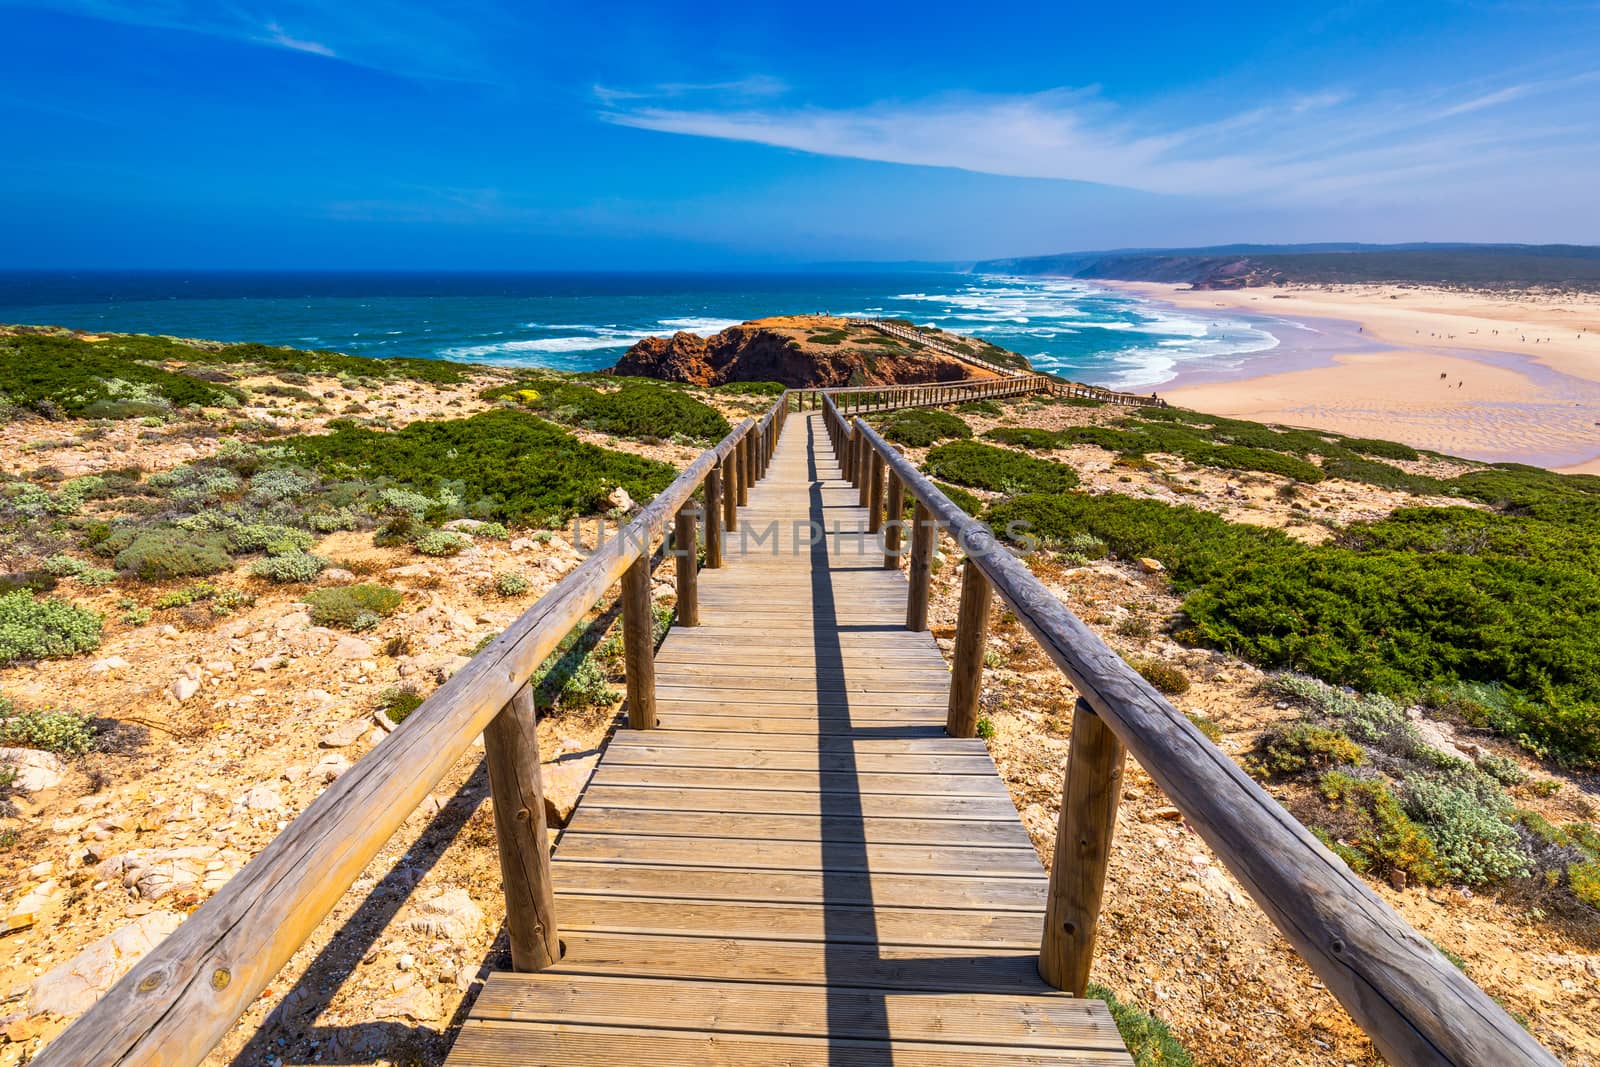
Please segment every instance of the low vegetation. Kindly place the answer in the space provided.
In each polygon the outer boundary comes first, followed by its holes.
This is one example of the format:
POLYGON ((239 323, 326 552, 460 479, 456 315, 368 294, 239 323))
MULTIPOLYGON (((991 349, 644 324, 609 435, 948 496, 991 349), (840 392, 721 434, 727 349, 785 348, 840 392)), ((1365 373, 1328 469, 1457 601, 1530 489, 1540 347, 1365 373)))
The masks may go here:
POLYGON ((0 747, 17 747, 43 750, 62 755, 81 755, 90 751, 95 742, 96 730, 89 716, 76 711, 51 709, 19 709, 8 698, 0 697, 0 747))
POLYGON ((1337 689, 1302 675, 1281 675, 1268 682, 1269 693, 1301 707, 1301 717, 1266 734, 1246 766, 1253 774, 1273 780, 1296 779, 1314 787, 1319 802, 1298 812, 1352 868, 1415 883, 1514 887, 1555 906, 1600 907, 1591 882, 1600 854, 1600 830, 1585 821, 1557 827, 1537 813, 1517 807, 1511 794, 1527 781, 1511 761, 1482 752, 1473 760, 1431 745, 1401 706, 1387 697, 1337 689))
POLYGON ((485 399, 499 400, 540 413, 553 420, 599 432, 636 439, 679 439, 704 445, 715 443, 732 430, 725 417, 713 408, 665 384, 639 379, 625 379, 614 388, 601 389, 559 377, 530 378, 484 391, 485 399))
POLYGON ((971 438, 971 428, 959 416, 937 409, 905 409, 885 416, 880 422, 881 432, 885 439, 911 447, 927 447, 944 440, 971 438))
POLYGON ((405 596, 398 590, 370 583, 320 588, 309 591, 304 598, 310 609, 313 623, 322 626, 336 627, 358 632, 375 628, 383 618, 393 614, 405 596))
POLYGON ((24 660, 62 658, 90 651, 100 646, 102 618, 99 614, 57 597, 38 598, 26 589, 0 595, 0 666, 24 660))
POLYGON ((333 478, 379 480, 428 497, 431 507, 445 495, 465 515, 519 525, 556 526, 573 516, 606 511, 610 495, 620 486, 636 500, 650 500, 670 483, 676 472, 667 464, 587 444, 549 422, 524 412, 501 409, 457 420, 414 423, 395 433, 337 421, 331 434, 293 438, 284 446, 302 463, 333 478))
POLYGON ((1078 485, 1078 474, 1068 465, 1036 458, 1013 450, 970 441, 956 441, 930 449, 922 468, 932 476, 958 485, 1002 493, 1061 493, 1078 485))

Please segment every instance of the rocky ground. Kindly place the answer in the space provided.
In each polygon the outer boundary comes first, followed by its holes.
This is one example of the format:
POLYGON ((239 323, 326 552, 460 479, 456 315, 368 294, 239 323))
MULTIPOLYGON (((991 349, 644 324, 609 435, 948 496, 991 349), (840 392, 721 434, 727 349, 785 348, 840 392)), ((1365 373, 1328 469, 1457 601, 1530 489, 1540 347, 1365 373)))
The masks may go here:
MULTIPOLYGON (((0 902, 9 931, 0 942, 0 1065, 22 1064, 146 950, 228 879, 352 762, 385 741, 388 720, 373 714, 387 690, 409 686, 423 696, 579 562, 569 534, 519 532, 440 560, 373 545, 370 532, 332 533, 314 549, 336 562, 320 583, 379 580, 406 593, 401 610, 360 636, 314 626, 294 587, 255 585, 256 603, 225 620, 185 608, 137 625, 116 621, 121 590, 80 597, 110 614, 104 644, 90 656, 6 669, 0 679, 7 697, 92 711, 106 727, 100 749, 80 759, 35 761, 32 792, 13 792, 0 859, 0 902), (528 577, 524 593, 502 598, 489 583, 504 571, 528 577)), ((492 807, 476 749, 434 790, 207 1062, 437 1064, 487 970, 506 965, 492 807)), ((1142 770, 1130 766, 1113 856, 1096 979, 1168 1022, 1199 1063, 1336 1065, 1378 1062, 1366 1040, 1142 770)), ((1463 958, 1468 975, 1526 1019, 1534 1033, 1570 1065, 1600 1063, 1600 962, 1593 933, 1567 927, 1512 898, 1382 884, 1375 888, 1421 931, 1463 958)), ((1193 684, 1178 706, 1216 723, 1224 750, 1241 757, 1267 727, 1291 713, 1258 690, 1260 672, 1227 656, 1178 646, 1161 632, 1179 606, 1159 572, 1103 559, 1083 565, 1040 554, 1036 572, 1118 651, 1155 656, 1180 666, 1193 684)), ((1046 865, 1051 858, 1074 693, 1014 620, 996 608, 983 701, 992 751, 1046 865)), ((1177 500, 1318 539, 1336 522, 1385 514, 1401 496, 1354 483, 1324 482, 1297 500, 1280 494, 1281 478, 1190 469, 1157 456, 1149 469, 1114 467, 1109 453, 1086 447, 1066 455, 1090 486, 1177 500)), ((84 440, 57 424, 23 420, 0 426, 0 450, 11 473, 48 463, 82 473, 138 462, 153 471, 184 463, 218 444, 197 425, 154 433, 122 424, 84 440)), ((550 714, 539 725, 548 783, 558 800, 574 796, 613 723, 615 704, 550 714)), ((352 401, 383 408, 396 422, 481 409, 475 389, 419 386, 327 400, 332 411, 352 401)), ((1106 411, 1022 401, 999 417, 967 415, 976 432, 999 422, 1052 428, 1110 417, 1106 411)), ((1600 801, 1594 782, 1562 775, 1558 792, 1517 802, 1568 819, 1593 817, 1600 801)), ((937 568, 932 622, 946 648, 953 636, 958 571, 949 557, 937 568)), ((593 439, 682 464, 696 448, 593 439)), ((716 399, 731 417, 766 406, 764 400, 716 399)), ((285 407, 297 430, 330 416, 285 407)))

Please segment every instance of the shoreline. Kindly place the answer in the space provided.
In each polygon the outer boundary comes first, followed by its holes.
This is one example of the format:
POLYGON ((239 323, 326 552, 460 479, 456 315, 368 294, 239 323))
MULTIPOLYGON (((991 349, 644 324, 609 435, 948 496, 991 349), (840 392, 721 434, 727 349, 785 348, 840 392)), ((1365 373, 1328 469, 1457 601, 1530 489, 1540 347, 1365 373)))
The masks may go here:
POLYGON ((1194 290, 1170 283, 1094 282, 1184 313, 1212 309, 1245 319, 1278 339, 1278 346, 1243 356, 1229 365, 1198 361, 1155 389, 1173 403, 1214 414, 1401 441, 1412 446, 1485 462, 1519 462, 1567 473, 1600 473, 1600 300, 1575 298, 1560 301, 1386 286, 1346 286, 1299 289, 1194 290))

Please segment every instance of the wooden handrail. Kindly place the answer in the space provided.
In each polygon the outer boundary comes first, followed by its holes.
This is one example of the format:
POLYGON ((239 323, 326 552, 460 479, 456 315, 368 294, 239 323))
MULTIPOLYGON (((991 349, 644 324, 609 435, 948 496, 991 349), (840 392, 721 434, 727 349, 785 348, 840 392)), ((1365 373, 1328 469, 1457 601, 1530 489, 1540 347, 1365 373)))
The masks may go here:
MULTIPOLYGON (((527 740, 512 740, 513 728, 527 734, 533 717, 526 687, 535 670, 623 574, 650 556, 650 548, 714 469, 741 449, 765 457, 782 427, 791 395, 786 390, 761 420, 747 419, 694 461, 617 536, 606 542, 424 701, 386 740, 338 778, 236 875, 31 1061, 41 1067, 130 1064, 177 1066, 199 1064, 322 921, 387 841, 470 746, 503 712, 523 716, 492 732, 508 762, 529 751, 527 740)), ((497 794, 497 816, 540 803, 525 792, 536 787, 539 776, 507 765, 491 776, 521 795, 515 804, 497 794)), ((550 933, 543 892, 535 891, 524 919, 550 933)), ((525 857, 546 873, 527 876, 547 878, 548 855, 525 857)), ((510 837, 533 842, 541 835, 530 832, 510 837)))
POLYGON ((970 566, 976 565, 1094 713, 1145 769, 1392 1064, 1451 1064, 1460 1067, 1556 1066, 1557 1062, 1525 1029, 1412 928, 1367 885, 1082 622, 986 527, 953 504, 927 477, 861 419, 845 425, 830 398, 822 406, 832 436, 864 438, 933 520, 957 537, 970 566))

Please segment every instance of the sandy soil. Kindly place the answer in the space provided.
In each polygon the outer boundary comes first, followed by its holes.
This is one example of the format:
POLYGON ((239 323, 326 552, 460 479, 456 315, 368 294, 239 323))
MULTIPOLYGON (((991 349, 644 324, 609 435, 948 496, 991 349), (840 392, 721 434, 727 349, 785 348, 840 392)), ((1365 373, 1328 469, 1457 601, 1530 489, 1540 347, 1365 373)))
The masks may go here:
POLYGON ((1336 319, 1359 323, 1362 334, 1389 348, 1333 355, 1331 364, 1295 368, 1291 349, 1251 361, 1242 380, 1186 385, 1182 379, 1162 394, 1175 403, 1220 414, 1402 440, 1415 446, 1488 461, 1517 461, 1574 471, 1600 471, 1600 297, 1578 294, 1556 296, 1472 293, 1399 286, 1369 286, 1201 291, 1157 283, 1117 283, 1118 288, 1189 308, 1222 308, 1283 318, 1336 319))

